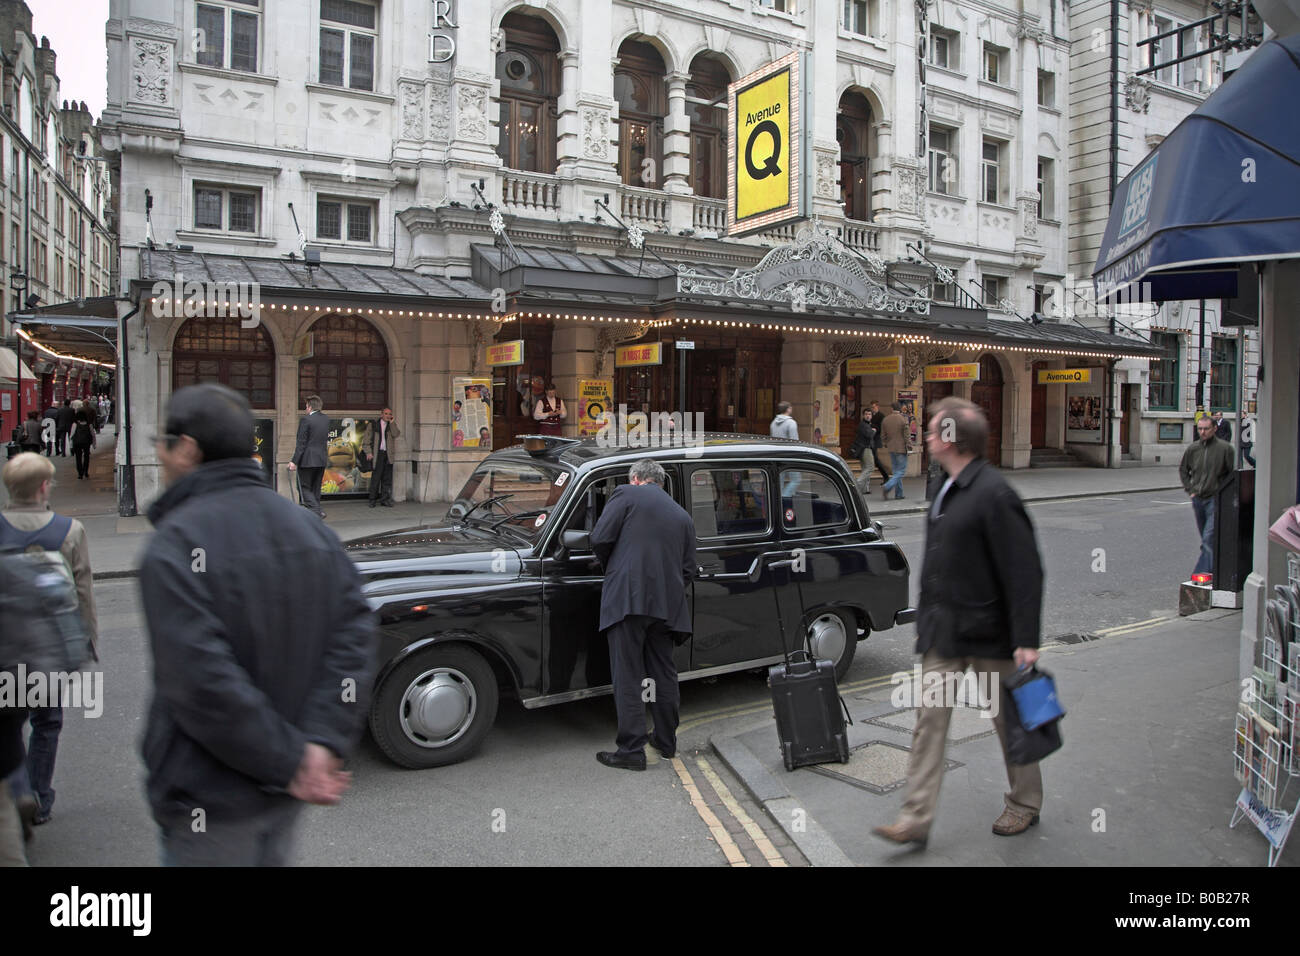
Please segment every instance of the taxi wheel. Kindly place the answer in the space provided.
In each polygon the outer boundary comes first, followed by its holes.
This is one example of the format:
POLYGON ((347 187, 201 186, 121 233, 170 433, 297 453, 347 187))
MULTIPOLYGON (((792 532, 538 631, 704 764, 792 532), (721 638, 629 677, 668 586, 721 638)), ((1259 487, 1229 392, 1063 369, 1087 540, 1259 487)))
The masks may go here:
POLYGON ((852 617, 840 611, 827 609, 816 614, 810 621, 807 633, 807 644, 816 659, 827 659, 835 662, 835 673, 837 681, 843 681, 854 659, 857 641, 856 623, 852 617))
POLYGON ((463 646, 434 647, 412 656, 392 671, 378 688, 370 713, 371 734, 382 751, 399 765, 415 769, 447 765, 467 758, 477 750, 495 722, 499 697, 497 681, 491 667, 478 652, 463 646))

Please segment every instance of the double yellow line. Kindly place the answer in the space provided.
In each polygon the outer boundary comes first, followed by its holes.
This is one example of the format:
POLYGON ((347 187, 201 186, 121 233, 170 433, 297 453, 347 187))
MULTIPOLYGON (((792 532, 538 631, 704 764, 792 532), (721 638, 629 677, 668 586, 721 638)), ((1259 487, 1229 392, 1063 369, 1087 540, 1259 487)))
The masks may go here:
POLYGON ((1145 621, 1116 626, 1094 632, 1097 638, 1124 635, 1157 627, 1172 620, 1171 616, 1166 615, 1149 619, 1145 621))

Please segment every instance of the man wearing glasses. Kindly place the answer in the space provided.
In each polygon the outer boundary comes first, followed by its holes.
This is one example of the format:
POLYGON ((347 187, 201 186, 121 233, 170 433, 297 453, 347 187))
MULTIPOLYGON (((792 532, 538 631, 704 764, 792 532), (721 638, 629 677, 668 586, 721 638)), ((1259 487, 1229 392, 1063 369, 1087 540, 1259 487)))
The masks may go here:
POLYGON ((1180 462, 1179 471, 1182 484, 1191 499, 1201 544, 1199 556, 1193 572, 1193 580, 1207 583, 1212 580, 1214 540, 1216 513, 1216 496, 1234 470, 1235 454, 1232 445, 1217 436, 1217 424, 1207 415, 1196 422, 1197 439, 1186 450, 1180 462))
POLYGON ((351 781, 341 764, 359 739, 376 668, 374 619, 362 595, 358 572, 332 531, 270 488, 253 457, 254 420, 247 400, 227 387, 208 383, 177 390, 167 406, 166 433, 154 439, 167 488, 147 511, 155 530, 140 568, 140 585, 154 667, 153 694, 142 748, 150 807, 160 830, 164 865, 285 865, 289 858, 294 827, 304 803, 337 804, 351 781))

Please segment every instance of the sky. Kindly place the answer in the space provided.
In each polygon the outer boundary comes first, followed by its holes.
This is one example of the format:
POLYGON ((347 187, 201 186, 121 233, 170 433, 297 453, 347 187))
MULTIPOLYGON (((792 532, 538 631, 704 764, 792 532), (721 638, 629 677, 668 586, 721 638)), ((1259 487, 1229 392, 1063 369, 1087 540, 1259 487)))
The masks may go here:
POLYGON ((109 0, 25 0, 33 14, 33 33, 39 46, 41 35, 48 36, 57 56, 56 71, 60 81, 60 99, 84 101, 97 121, 106 106, 106 54, 105 25, 108 18, 109 0))

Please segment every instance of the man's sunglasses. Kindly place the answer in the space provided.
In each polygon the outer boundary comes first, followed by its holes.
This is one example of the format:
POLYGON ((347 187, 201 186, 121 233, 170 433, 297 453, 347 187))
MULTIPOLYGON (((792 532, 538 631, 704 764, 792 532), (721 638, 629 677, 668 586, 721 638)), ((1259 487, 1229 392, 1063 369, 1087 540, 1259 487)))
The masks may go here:
POLYGON ((180 441, 181 436, 168 434, 156 434, 151 437, 154 444, 165 443, 167 450, 171 450, 175 447, 176 443, 180 441))

